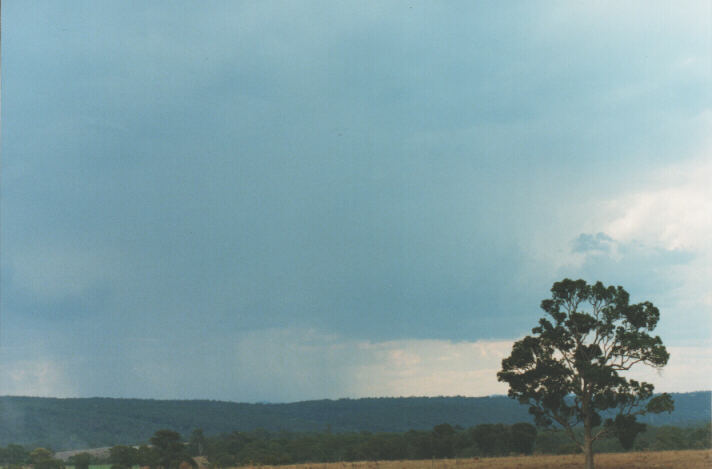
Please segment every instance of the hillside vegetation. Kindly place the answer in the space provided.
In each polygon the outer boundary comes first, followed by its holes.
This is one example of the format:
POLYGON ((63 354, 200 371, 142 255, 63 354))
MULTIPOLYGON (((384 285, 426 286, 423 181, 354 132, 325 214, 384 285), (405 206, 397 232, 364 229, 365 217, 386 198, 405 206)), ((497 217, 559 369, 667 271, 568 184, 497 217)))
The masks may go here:
MULTIPOLYGON (((90 398, 63 399, 24 397, 0 397, 0 446, 14 443, 29 446, 46 446, 55 450, 87 448, 146 442, 158 429, 168 428, 188 436, 193 429, 202 428, 207 435, 262 429, 269 431, 306 432, 405 432, 409 430, 428 430, 443 422, 465 428, 487 423, 511 424, 532 421, 526 407, 504 396, 474 398, 452 397, 371 398, 309 401, 285 404, 253 404, 213 401, 189 400, 157 400, 90 398)), ((711 404, 712 392, 674 394, 675 412, 645 417, 642 421, 655 425, 686 426, 709 422, 712 415, 711 404)))

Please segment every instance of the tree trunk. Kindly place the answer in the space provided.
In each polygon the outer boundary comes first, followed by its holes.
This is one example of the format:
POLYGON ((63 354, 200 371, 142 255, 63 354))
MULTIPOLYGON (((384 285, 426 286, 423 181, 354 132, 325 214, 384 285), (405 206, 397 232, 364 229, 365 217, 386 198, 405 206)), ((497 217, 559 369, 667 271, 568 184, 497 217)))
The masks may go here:
POLYGON ((584 445, 585 465, 585 469, 594 469, 594 455, 592 446, 592 442, 589 435, 588 437, 587 435, 584 445))
POLYGON ((590 417, 586 417, 584 420, 584 447, 585 465, 585 469, 594 469, 594 462, 593 443, 592 430, 591 426, 590 417))
POLYGON ((588 387, 584 379, 582 387, 583 391, 582 408, 584 428, 584 438, 583 447, 585 459, 585 469, 594 469, 593 439, 592 432, 593 431, 592 424, 592 414, 590 406, 590 395, 588 391, 588 387))

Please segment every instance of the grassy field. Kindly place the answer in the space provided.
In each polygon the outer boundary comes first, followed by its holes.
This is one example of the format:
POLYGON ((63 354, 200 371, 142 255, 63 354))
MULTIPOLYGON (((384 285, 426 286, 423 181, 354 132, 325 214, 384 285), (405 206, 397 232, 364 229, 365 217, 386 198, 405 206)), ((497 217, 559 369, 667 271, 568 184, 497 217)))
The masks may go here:
MULTIPOLYGON (((317 463, 283 466, 261 466, 259 469, 418 469, 576 469, 584 467, 583 455, 549 455, 441 460, 405 461, 388 461, 345 463, 317 463)), ((597 454, 595 459, 596 469, 712 469, 712 450, 690 450, 688 451, 675 451, 597 454)))

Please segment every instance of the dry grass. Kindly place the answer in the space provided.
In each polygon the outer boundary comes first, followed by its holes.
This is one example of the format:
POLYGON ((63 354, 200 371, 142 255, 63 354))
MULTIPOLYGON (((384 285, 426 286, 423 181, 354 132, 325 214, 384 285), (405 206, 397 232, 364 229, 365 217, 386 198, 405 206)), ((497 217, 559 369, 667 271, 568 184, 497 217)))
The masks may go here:
MULTIPOLYGON (((578 469, 584 467, 583 455, 547 455, 441 460, 356 462, 334 463, 314 463, 274 467, 280 469, 511 469, 578 469)), ((712 469, 712 450, 695 450, 693 451, 675 451, 597 454, 595 458, 596 469, 712 469)), ((269 469, 274 466, 261 466, 261 469, 269 469)))

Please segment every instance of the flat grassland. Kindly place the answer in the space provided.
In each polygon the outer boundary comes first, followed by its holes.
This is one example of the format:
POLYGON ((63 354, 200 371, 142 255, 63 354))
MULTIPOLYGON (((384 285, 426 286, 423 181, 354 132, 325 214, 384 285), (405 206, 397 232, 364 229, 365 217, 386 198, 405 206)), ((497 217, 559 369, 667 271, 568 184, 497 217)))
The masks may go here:
MULTIPOLYGON (((584 467, 583 454, 575 455, 543 455, 441 460, 397 461, 352 462, 336 463, 311 463, 281 466, 260 466, 260 469, 417 469, 576 469, 584 467)), ((637 452, 627 453, 604 453, 595 455, 595 465, 598 469, 712 469, 712 450, 687 450, 685 451, 637 452)))

